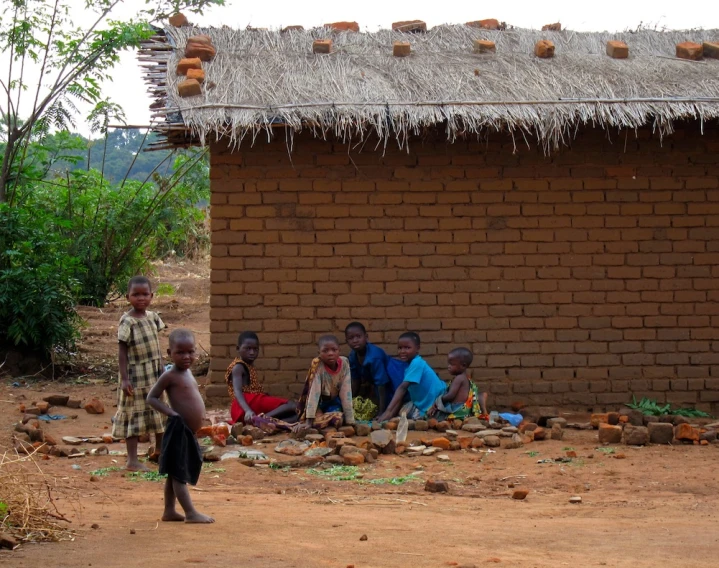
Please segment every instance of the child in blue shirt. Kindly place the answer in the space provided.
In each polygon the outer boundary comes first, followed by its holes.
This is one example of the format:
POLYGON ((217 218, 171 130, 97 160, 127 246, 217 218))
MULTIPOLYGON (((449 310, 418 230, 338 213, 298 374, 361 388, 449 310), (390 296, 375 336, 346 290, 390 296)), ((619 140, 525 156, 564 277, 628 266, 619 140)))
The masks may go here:
POLYGON ((363 386, 367 384, 374 388, 378 403, 379 413, 383 413, 386 409, 388 400, 388 393, 394 392, 387 371, 388 356, 383 349, 369 342, 367 331, 362 323, 355 321, 347 325, 345 329, 345 335, 346 341, 352 350, 349 356, 353 397, 358 397, 363 386))
POLYGON ((414 332, 404 332, 398 340, 398 356, 400 360, 409 364, 404 374, 404 380, 397 388, 385 412, 376 419, 381 422, 403 413, 410 419, 419 419, 424 418, 438 396, 444 393, 446 385, 419 354, 420 344, 420 336, 414 332), (404 398, 408 392, 410 401, 403 405, 404 398))

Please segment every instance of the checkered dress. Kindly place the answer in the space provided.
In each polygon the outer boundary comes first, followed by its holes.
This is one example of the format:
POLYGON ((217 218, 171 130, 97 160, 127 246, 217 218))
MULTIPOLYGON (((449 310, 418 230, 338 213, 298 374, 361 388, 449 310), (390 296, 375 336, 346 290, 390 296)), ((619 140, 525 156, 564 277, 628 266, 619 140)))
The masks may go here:
POLYGON ((115 417, 112 432, 113 436, 120 438, 134 437, 144 434, 165 432, 165 417, 150 407, 146 401, 147 395, 163 372, 163 367, 158 332, 166 327, 156 312, 146 311, 146 318, 135 318, 126 313, 121 318, 118 329, 118 341, 126 343, 128 347, 128 377, 133 387, 134 395, 129 397, 119 388, 118 408, 115 417))

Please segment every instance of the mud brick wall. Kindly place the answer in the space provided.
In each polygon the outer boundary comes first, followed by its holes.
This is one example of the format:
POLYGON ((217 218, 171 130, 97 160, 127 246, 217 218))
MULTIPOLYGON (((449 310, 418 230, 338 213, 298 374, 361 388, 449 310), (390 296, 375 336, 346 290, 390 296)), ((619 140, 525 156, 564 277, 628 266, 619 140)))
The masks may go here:
POLYGON ((340 333, 349 320, 365 321, 373 340, 394 354, 397 337, 405 329, 421 332, 423 354, 445 379, 446 353, 456 345, 470 346, 475 355, 472 375, 490 390, 497 405, 516 400, 587 408, 618 405, 636 395, 717 412, 719 383, 719 137, 716 126, 686 124, 662 142, 647 129, 637 133, 584 130, 565 148, 546 156, 541 148, 515 144, 509 136, 495 135, 482 142, 446 143, 438 132, 411 142, 409 154, 390 143, 385 152, 372 141, 351 148, 338 141, 321 141, 304 134, 296 136, 289 154, 284 135, 233 151, 222 142, 211 145, 212 222, 211 375, 208 398, 227 396, 221 383, 239 332, 248 328, 259 332, 264 350, 258 366, 271 393, 297 395, 320 334, 340 333))

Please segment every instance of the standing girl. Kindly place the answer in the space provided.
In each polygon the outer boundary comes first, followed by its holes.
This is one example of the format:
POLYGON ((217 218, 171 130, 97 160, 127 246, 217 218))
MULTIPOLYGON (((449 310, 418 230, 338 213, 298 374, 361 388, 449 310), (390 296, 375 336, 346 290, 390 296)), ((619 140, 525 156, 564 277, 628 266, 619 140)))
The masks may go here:
POLYGON ((147 310, 153 298, 150 280, 143 276, 135 276, 129 281, 127 298, 133 308, 122 316, 118 328, 120 385, 118 407, 113 423, 112 436, 126 439, 127 455, 126 468, 131 471, 148 470, 138 459, 138 439, 141 434, 155 434, 156 448, 160 449, 165 425, 163 416, 146 403, 147 395, 163 372, 163 367, 158 334, 165 326, 158 314, 147 310))

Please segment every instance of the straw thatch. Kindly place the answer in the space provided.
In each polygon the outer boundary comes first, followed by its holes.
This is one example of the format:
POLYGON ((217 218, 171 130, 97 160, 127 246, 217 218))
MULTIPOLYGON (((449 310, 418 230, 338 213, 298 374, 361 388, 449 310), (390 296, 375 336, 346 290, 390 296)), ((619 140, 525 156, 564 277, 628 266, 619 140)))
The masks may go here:
POLYGON ((661 135, 672 131, 672 121, 687 119, 709 120, 719 118, 719 60, 688 61, 675 58, 675 44, 685 41, 719 41, 719 31, 642 31, 622 33, 543 32, 532 30, 487 31, 462 25, 437 27, 425 34, 406 34, 385 30, 375 33, 331 33, 322 28, 282 33, 275 31, 185 28, 169 28, 145 46, 141 59, 160 64, 147 74, 159 102, 154 105, 171 142, 198 141, 203 144, 211 136, 227 136, 235 143, 282 123, 294 131, 310 127, 320 136, 332 134, 346 140, 374 132, 384 141, 394 137, 402 144, 428 127, 442 127, 450 141, 459 136, 478 135, 487 130, 503 130, 533 136, 550 148, 568 140, 582 123, 603 128, 636 128, 650 123, 661 135), (184 99, 177 95, 176 65, 189 35, 209 34, 218 52, 214 60, 203 64, 207 79, 201 95, 184 99), (607 40, 624 40, 630 47, 630 59, 616 60, 606 55, 607 40), (554 59, 538 59, 532 52, 538 39, 551 39, 557 47, 554 59), (332 55, 314 55, 311 41, 330 37, 334 40, 332 55), (475 38, 496 41, 496 54, 474 54, 472 48, 475 38), (412 56, 401 58, 392 57, 392 41, 411 41, 412 56))

